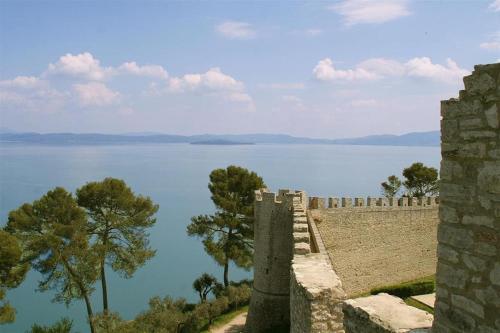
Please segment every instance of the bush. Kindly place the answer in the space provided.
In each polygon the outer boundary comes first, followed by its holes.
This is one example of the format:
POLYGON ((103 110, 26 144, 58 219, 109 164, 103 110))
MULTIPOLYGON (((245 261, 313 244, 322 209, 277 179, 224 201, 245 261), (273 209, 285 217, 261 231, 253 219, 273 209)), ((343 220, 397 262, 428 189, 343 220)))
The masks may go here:
POLYGON ((430 278, 426 278, 418 281, 404 283, 385 287, 375 288, 370 291, 370 295, 375 295, 381 293, 385 293, 402 298, 407 298, 411 296, 418 295, 433 293, 435 290, 435 284, 434 277, 430 278))
POLYGON ((51 326, 43 326, 36 324, 32 325, 31 330, 26 332, 29 333, 71 333, 72 325, 73 327, 73 322, 67 318, 63 318, 51 326))

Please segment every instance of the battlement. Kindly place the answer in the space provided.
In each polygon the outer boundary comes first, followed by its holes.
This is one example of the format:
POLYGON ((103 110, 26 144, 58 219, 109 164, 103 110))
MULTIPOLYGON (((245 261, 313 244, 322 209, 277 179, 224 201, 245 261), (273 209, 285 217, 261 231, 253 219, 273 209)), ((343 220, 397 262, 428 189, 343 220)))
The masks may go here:
POLYGON ((307 202, 306 197, 306 193, 303 191, 292 191, 288 189, 281 189, 277 192, 279 193, 271 192, 266 188, 263 188, 255 191, 255 204, 258 205, 262 203, 269 203, 280 204, 286 202, 290 202, 291 204, 298 203, 303 204, 307 202))
POLYGON ((422 198, 410 197, 393 198, 379 197, 369 197, 365 198, 359 197, 354 198, 348 197, 331 197, 327 198, 319 197, 310 197, 308 201, 308 209, 325 209, 348 208, 364 208, 387 207, 433 207, 439 205, 439 197, 432 196, 420 197, 422 198))

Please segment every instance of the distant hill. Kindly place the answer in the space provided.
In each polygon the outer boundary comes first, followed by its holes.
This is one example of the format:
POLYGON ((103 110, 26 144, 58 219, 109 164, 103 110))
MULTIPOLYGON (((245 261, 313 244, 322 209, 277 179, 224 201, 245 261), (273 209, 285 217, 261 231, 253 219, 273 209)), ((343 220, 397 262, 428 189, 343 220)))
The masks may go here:
POLYGON ((356 145, 382 145, 405 146, 440 146, 440 131, 430 131, 428 132, 417 132, 400 135, 375 135, 358 138, 340 139, 333 140, 335 144, 356 145))
POLYGON ((104 134, 97 134, 53 133, 49 134, 0 132, 0 143, 20 143, 73 145, 88 144, 130 144, 153 143, 182 143, 205 144, 241 144, 245 143, 250 144, 328 144, 351 145, 382 145, 405 146, 439 146, 440 142, 440 135, 439 131, 433 131, 429 132, 418 132, 401 135, 376 135, 357 138, 339 139, 316 139, 304 137, 297 137, 281 134, 252 134, 230 135, 216 135, 208 134, 188 136, 150 133, 132 133, 124 135, 104 134))
POLYGON ((198 141, 190 142, 190 144, 195 145, 254 145, 254 143, 233 141, 221 139, 212 139, 214 140, 210 140, 198 141))

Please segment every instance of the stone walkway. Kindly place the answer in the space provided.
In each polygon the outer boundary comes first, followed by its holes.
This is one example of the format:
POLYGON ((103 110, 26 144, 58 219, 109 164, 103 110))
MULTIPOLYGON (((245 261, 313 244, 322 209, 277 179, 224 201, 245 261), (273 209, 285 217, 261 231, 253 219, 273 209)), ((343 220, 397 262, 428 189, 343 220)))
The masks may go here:
POLYGON ((241 313, 228 323, 220 327, 213 329, 210 330, 211 333, 242 333, 244 328, 245 320, 246 322, 247 313, 241 313))
POLYGON ((433 294, 427 294, 423 295, 413 296, 411 298, 421 303, 430 307, 430 308, 434 308, 435 298, 435 293, 431 293, 433 294))

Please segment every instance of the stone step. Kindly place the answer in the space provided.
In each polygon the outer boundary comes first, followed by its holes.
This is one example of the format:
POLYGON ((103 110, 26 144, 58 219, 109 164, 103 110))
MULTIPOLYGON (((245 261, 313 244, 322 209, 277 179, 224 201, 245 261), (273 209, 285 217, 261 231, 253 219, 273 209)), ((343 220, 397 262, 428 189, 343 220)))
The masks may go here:
POLYGON ((300 242, 308 243, 309 245, 310 237, 308 232, 307 232, 294 232, 293 235, 295 244, 296 243, 302 243, 300 242))
POLYGON ((293 231, 296 232, 308 232, 308 225, 303 223, 294 223, 293 227, 293 231))
POLYGON ((294 244, 294 254, 301 255, 309 254, 310 252, 310 245, 307 243, 298 243, 294 244))

